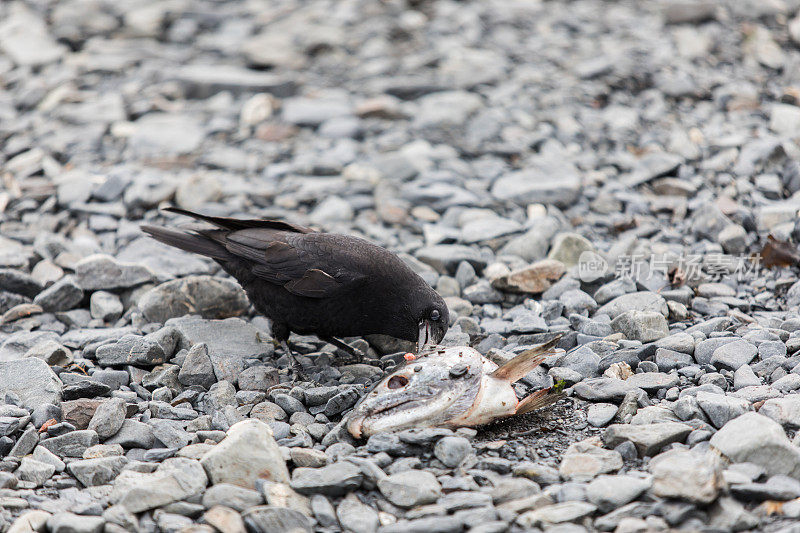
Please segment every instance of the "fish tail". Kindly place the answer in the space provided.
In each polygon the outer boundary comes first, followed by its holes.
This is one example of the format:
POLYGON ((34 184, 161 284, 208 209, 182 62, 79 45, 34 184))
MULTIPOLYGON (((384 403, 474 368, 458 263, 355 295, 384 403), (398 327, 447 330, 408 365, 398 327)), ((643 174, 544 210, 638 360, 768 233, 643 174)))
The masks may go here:
POLYGON ((513 383, 521 379, 527 374, 543 362, 546 357, 552 355, 552 351, 563 335, 559 335, 549 341, 537 347, 523 352, 502 365, 491 374, 493 377, 513 383))
POLYGON ((219 243, 203 235, 188 233, 161 227, 143 225, 140 229, 155 239, 168 245, 187 251, 210 257, 214 259, 223 260, 227 260, 231 259, 231 254, 219 243))
POLYGON ((552 388, 542 389, 531 394, 520 401, 514 414, 525 414, 552 404, 565 397, 565 394, 551 387, 552 388))

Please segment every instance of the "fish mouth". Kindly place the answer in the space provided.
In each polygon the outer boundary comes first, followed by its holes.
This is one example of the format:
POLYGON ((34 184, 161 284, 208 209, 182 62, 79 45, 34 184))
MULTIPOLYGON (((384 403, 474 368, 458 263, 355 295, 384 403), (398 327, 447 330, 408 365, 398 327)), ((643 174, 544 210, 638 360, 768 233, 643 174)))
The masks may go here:
POLYGON ((346 427, 347 430, 354 438, 359 439, 362 437, 363 424, 366 418, 365 416, 359 416, 357 417, 353 417, 347 422, 346 427))
POLYGON ((422 320, 419 324, 418 340, 417 347, 417 351, 420 352, 426 348, 432 341, 431 328, 431 323, 427 320, 422 320))
POLYGON ((376 408, 364 414, 352 415, 346 424, 346 429, 354 438, 359 439, 363 437, 365 432, 370 429, 364 426, 369 422, 374 422, 380 415, 403 405, 416 402, 427 398, 423 396, 418 398, 405 398, 398 401, 391 402, 376 408))

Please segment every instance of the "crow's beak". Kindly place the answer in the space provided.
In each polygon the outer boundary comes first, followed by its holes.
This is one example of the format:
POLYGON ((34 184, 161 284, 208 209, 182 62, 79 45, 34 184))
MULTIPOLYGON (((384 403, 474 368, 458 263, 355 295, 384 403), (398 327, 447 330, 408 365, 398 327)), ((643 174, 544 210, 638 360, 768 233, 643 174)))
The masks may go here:
POLYGON ((431 331, 431 323, 427 320, 421 320, 419 324, 419 330, 417 350, 419 352, 423 351, 427 346, 433 342, 431 331))

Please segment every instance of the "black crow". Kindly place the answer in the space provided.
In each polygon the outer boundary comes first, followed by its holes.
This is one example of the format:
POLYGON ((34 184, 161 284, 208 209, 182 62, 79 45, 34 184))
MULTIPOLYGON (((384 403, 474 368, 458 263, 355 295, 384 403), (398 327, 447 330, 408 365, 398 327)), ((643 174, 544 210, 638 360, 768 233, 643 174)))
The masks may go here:
POLYGON ((449 327, 448 308, 440 295, 396 255, 363 239, 351 236, 319 232, 296 224, 271 220, 246 220, 207 216, 171 207, 165 210, 211 223, 215 228, 186 232, 160 227, 142 226, 142 230, 163 243, 212 258, 240 283, 257 310, 271 320, 273 337, 289 350, 287 342, 290 333, 312 334, 351 353, 354 349, 335 338, 382 334, 418 343, 419 350, 426 344, 439 344, 449 327))

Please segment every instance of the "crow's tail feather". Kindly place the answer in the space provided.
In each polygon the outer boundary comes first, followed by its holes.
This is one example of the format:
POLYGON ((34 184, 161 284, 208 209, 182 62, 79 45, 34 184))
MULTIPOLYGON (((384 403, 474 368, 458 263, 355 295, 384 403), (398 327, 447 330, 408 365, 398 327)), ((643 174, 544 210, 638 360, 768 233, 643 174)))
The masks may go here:
POLYGON ((210 257, 215 259, 224 261, 232 259, 232 256, 222 244, 204 235, 184 232, 160 227, 144 225, 140 229, 155 239, 168 245, 187 251, 210 257))
POLYGON ((311 228, 287 222, 274 220, 248 220, 223 217, 214 217, 197 213, 176 207, 170 206, 162 209, 166 211, 190 217, 194 219, 203 221, 223 229, 230 230, 240 230, 254 228, 263 228, 300 233, 311 233, 315 231, 311 228))

